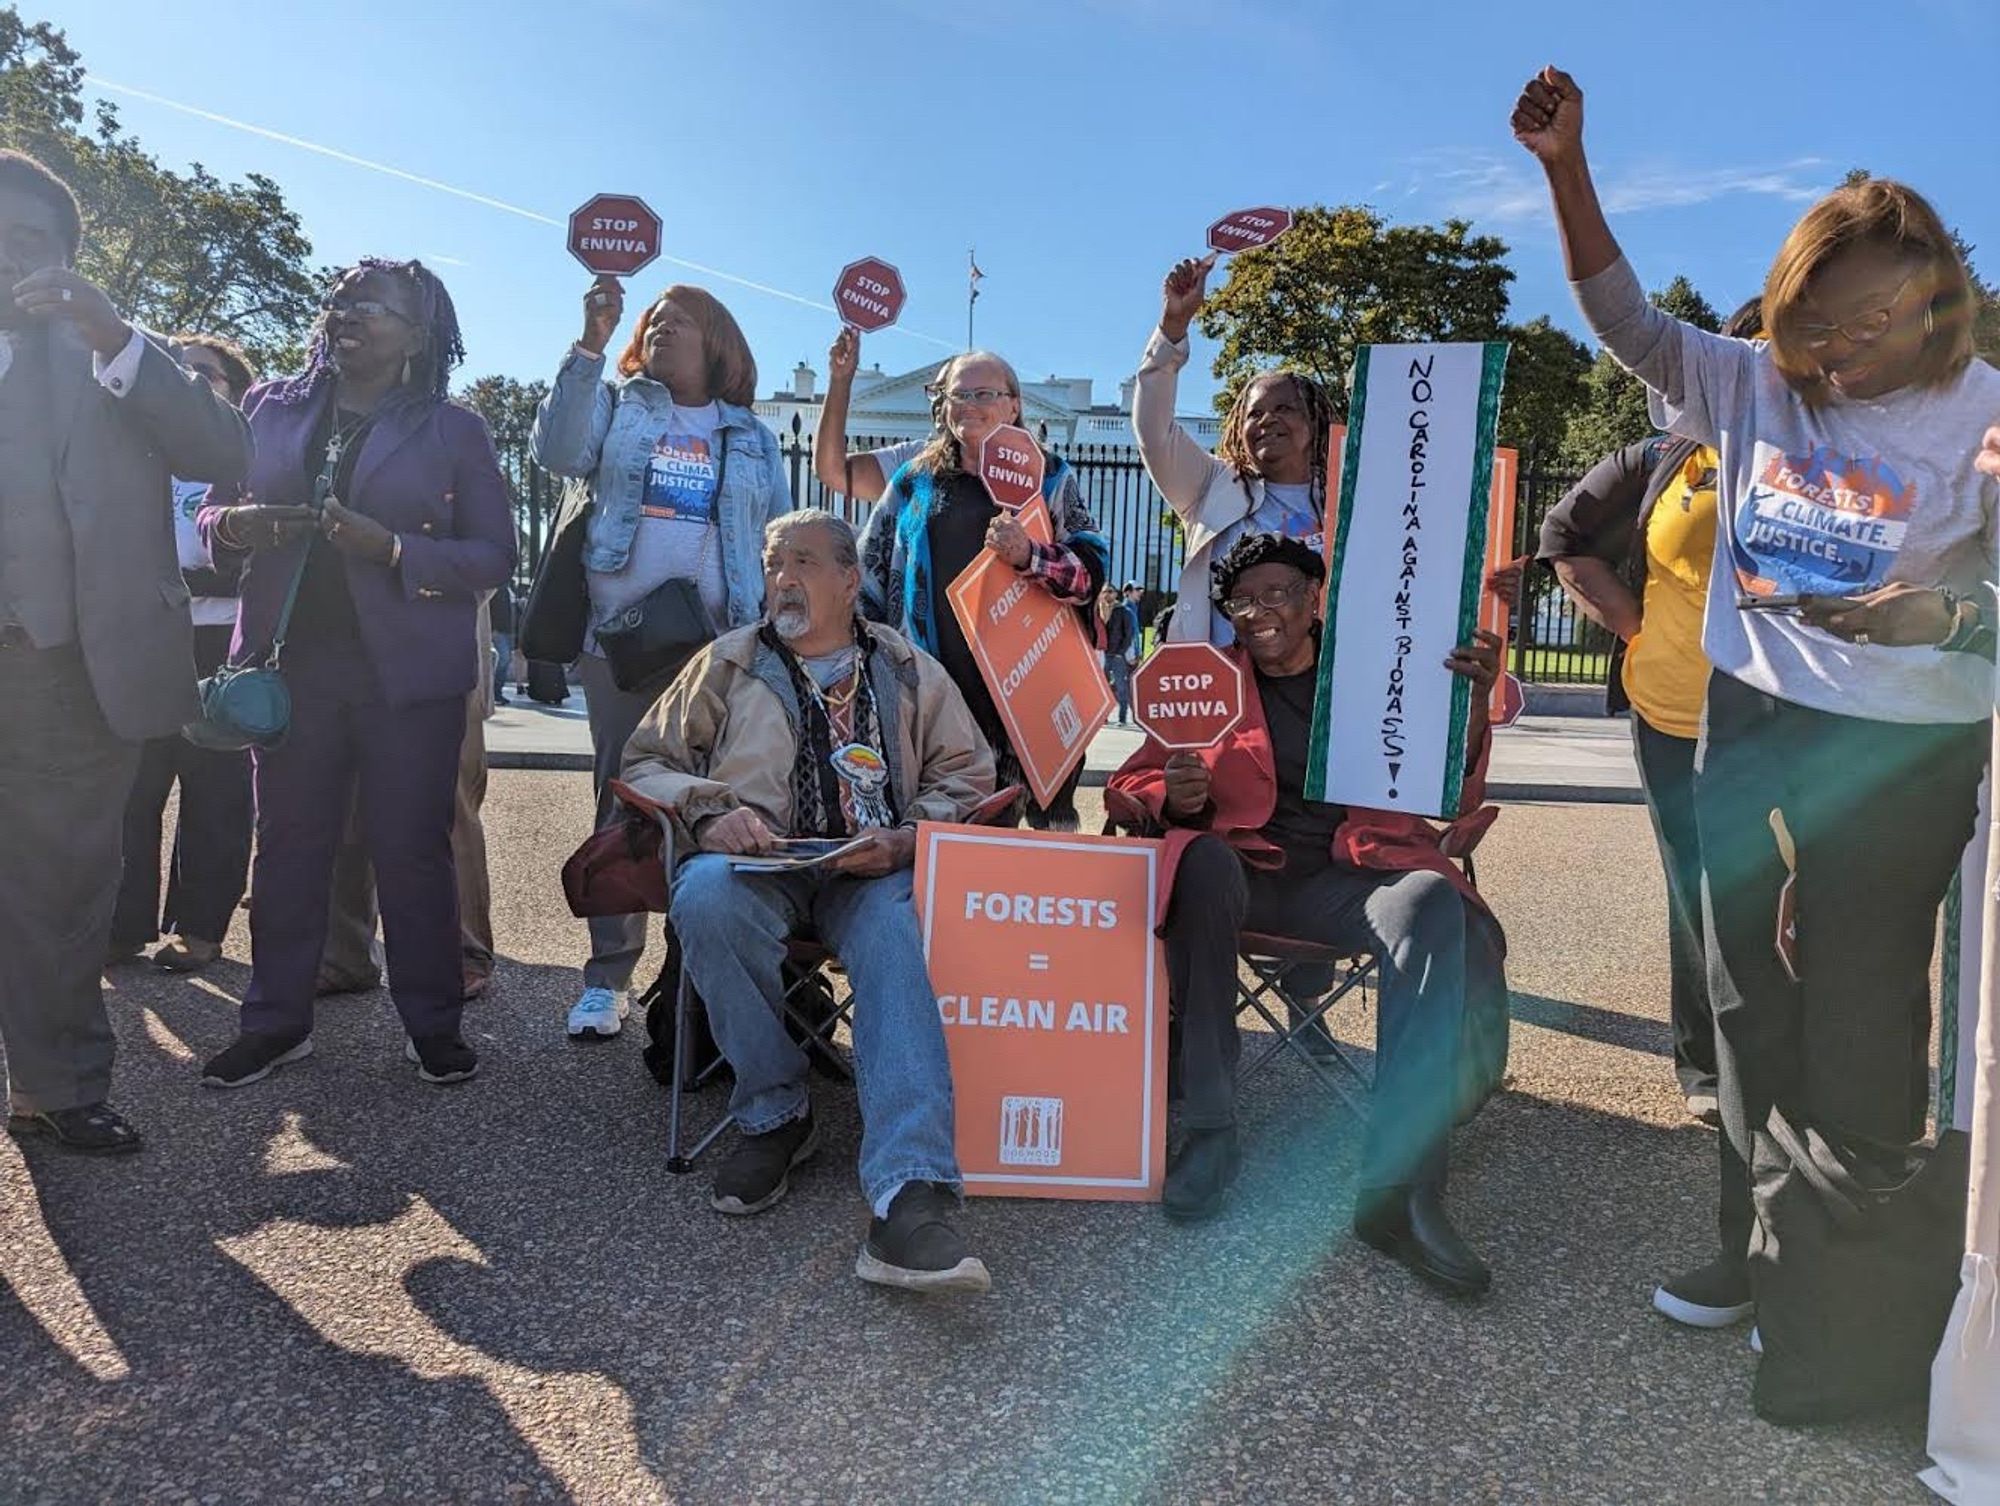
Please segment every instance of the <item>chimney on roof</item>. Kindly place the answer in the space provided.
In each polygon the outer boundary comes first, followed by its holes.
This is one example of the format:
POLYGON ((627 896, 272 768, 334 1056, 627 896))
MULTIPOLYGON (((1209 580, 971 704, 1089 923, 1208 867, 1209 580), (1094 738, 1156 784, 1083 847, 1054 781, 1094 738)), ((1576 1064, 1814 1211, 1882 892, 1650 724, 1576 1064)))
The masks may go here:
POLYGON ((795 368, 793 374, 793 395, 796 400, 809 401, 814 398, 816 386, 816 373, 809 365, 802 361, 795 368))

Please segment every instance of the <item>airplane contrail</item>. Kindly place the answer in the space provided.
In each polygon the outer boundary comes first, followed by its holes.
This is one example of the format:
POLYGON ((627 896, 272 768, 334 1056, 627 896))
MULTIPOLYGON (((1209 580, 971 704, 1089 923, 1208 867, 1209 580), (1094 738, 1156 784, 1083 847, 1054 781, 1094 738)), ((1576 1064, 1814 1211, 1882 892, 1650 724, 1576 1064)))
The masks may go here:
MULTIPOLYGON (((544 225, 566 229, 568 219, 554 217, 513 203, 279 131, 240 120, 87 72, 84 80, 100 89, 121 94, 216 124, 449 195, 544 225)), ((662 252, 659 259, 707 276, 826 313, 837 314, 835 307, 793 292, 662 252)), ((959 344, 912 329, 891 326, 889 331, 955 351, 959 344)))

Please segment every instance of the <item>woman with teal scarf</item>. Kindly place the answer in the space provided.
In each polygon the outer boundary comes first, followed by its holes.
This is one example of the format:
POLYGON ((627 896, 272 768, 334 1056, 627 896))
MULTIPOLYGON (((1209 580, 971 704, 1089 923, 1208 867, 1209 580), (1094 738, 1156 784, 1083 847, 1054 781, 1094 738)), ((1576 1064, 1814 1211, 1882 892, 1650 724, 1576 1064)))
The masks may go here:
POLYGON ((1043 490, 1053 527, 1053 543, 1040 545, 992 501, 980 479, 965 468, 992 430, 1021 420, 1020 384, 1012 366, 989 352, 969 352, 946 362, 929 390, 935 427, 928 445, 895 473, 864 527, 862 539, 862 607, 867 616, 891 626, 945 665, 996 755, 1002 785, 1019 781, 1020 768, 972 651, 943 592, 988 547, 1023 576, 1035 578, 1061 602, 1087 609, 1106 576, 1108 550, 1079 494, 1073 471, 1058 457, 1047 454, 1043 490))

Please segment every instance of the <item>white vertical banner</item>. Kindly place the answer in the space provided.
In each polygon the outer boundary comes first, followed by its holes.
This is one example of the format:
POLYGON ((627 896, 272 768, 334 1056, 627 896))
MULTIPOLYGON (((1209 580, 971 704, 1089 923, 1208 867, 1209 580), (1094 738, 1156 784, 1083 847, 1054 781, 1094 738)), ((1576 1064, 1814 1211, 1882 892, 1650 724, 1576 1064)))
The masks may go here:
POLYGON ((1471 683, 1443 667, 1446 656, 1474 633, 1482 584, 1493 453, 1507 345, 1490 343, 1363 346, 1357 355, 1340 475, 1338 517, 1334 525, 1307 794, 1316 800, 1446 818, 1459 814, 1471 683))

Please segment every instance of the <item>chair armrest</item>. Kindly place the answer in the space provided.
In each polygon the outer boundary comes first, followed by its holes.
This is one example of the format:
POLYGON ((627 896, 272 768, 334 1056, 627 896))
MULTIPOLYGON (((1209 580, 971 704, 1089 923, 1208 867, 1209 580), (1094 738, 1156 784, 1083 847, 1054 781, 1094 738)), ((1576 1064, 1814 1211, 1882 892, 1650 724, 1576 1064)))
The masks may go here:
POLYGON ((1007 826, 1013 824, 1012 815, 1016 803, 1023 793, 1023 787, 1017 783, 997 790, 977 804, 965 817, 966 824, 985 826, 1007 826))

